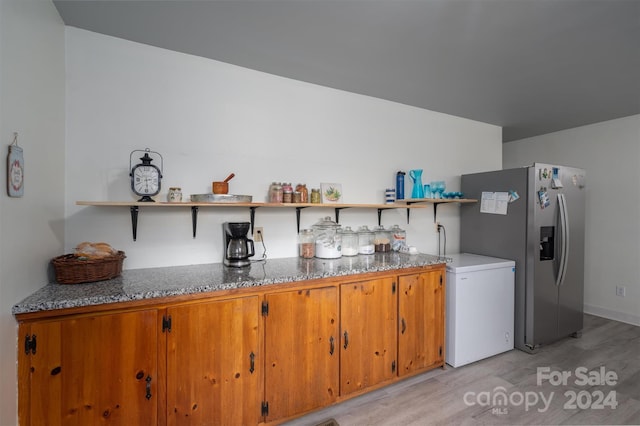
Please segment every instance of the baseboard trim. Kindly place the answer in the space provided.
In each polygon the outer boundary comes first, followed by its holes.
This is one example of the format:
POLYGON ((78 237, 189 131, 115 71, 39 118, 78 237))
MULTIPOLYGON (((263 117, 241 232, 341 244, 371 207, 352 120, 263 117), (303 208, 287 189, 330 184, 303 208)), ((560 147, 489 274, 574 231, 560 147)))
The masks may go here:
POLYGON ((594 315, 617 321, 626 323, 637 326, 640 326, 640 316, 616 311, 596 306, 584 304, 584 311, 585 313, 594 315))

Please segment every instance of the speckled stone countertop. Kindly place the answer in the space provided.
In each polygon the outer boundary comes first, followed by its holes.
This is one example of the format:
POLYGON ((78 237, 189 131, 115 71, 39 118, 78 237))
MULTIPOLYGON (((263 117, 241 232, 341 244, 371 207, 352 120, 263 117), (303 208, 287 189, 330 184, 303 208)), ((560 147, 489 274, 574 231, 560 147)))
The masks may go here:
POLYGON ((253 287, 323 278, 418 267, 446 263, 445 258, 424 254, 410 255, 393 252, 332 259, 312 259, 292 258, 272 259, 256 262, 245 268, 235 268, 225 267, 222 263, 142 269, 124 270, 120 277, 110 280, 92 283, 67 285, 50 283, 12 307, 12 314, 17 314, 157 298, 161 297, 192 294, 253 287))

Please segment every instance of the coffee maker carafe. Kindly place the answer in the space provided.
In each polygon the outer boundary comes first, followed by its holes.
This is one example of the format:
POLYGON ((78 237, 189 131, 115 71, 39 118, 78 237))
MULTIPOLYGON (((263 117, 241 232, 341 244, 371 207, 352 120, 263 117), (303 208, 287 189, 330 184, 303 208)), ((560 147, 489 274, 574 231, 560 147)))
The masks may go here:
POLYGON ((249 257, 254 256, 254 241, 246 237, 250 227, 250 222, 225 222, 223 225, 224 243, 224 264, 228 266, 237 267, 242 267, 250 265, 249 257))

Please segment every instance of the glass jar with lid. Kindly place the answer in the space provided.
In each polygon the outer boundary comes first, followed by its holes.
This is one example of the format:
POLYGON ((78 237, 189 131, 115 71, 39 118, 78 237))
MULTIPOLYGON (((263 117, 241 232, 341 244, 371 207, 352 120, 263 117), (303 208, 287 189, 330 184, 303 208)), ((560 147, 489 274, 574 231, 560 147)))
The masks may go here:
POLYGON ((374 228, 375 235, 374 240, 374 244, 375 252, 387 252, 391 251, 391 232, 387 230, 381 225, 374 228))
POLYGON ((359 247, 358 243, 359 239, 358 234, 352 230, 350 226, 346 226, 341 232, 342 236, 342 256, 356 256, 359 252, 359 247))
POLYGON ((321 197, 320 190, 315 188, 312 188, 312 191, 310 197, 310 202, 316 204, 320 204, 321 202, 321 197))
POLYGON ((374 241, 375 233, 367 228, 369 227, 365 225, 359 228, 358 233, 358 248, 359 254, 373 254, 375 251, 374 241))
POLYGON ((391 229, 391 237, 392 241, 391 243, 393 251, 401 251, 406 245, 406 231, 400 228, 399 225, 394 225, 391 229))
POLYGON ((269 202, 272 203, 282 203, 283 201, 283 188, 281 183, 277 182, 273 182, 270 186, 269 191, 269 202))
POLYGON ((308 203, 309 201, 309 195, 308 190, 305 184, 300 183, 296 185, 295 191, 299 192, 300 194, 300 201, 298 202, 304 203, 308 203))
POLYGON ((312 229, 302 229, 299 234, 298 239, 299 256, 303 258, 313 258, 315 255, 315 240, 314 233, 312 229))
POLYGON ((293 201, 293 188, 291 184, 292 183, 284 183, 282 184, 283 192, 283 203, 292 203, 293 201))
POLYGON ((319 258, 326 258, 330 259, 335 258, 339 258, 343 255, 341 249, 342 243, 341 234, 339 231, 340 226, 328 216, 327 216, 312 226, 313 232, 315 239, 315 256, 319 258))

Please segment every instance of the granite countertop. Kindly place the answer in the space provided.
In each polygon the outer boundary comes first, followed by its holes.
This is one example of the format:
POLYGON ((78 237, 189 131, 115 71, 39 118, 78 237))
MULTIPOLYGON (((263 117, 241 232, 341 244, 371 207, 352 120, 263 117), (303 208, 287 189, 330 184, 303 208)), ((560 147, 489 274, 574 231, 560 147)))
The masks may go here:
POLYGON ((253 262, 249 267, 235 268, 226 267, 222 263, 125 270, 120 277, 110 280, 92 283, 65 285, 51 283, 45 286, 12 307, 12 314, 17 314, 157 298, 161 297, 192 294, 253 287, 323 278, 418 267, 446 263, 446 258, 425 254, 412 255, 393 252, 332 259, 320 259, 284 258, 253 262))

